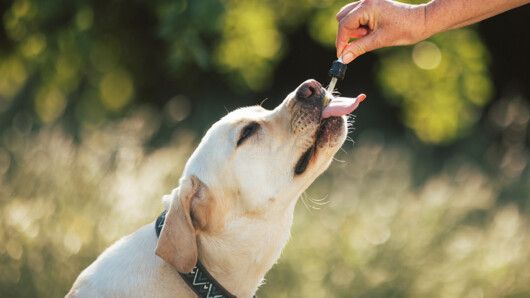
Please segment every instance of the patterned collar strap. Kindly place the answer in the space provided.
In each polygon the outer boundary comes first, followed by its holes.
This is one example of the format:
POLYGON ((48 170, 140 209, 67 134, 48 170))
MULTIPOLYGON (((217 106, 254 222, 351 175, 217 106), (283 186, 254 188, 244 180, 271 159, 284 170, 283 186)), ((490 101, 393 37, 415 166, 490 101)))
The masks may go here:
MULTIPOLYGON (((190 273, 182 273, 178 272, 179 274, 193 291, 201 298, 237 298, 228 292, 225 288, 220 285, 206 269, 198 259, 197 264, 190 273)), ((158 238, 164 223, 167 211, 164 211, 157 219, 155 223, 155 230, 158 238)))

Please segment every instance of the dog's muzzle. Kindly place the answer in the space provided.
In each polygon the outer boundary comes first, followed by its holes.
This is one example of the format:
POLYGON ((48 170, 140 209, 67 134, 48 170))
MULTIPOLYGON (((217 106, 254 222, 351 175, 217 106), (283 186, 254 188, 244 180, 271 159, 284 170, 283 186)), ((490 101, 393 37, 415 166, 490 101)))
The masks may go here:
POLYGON ((323 102, 326 92, 320 83, 314 80, 308 80, 301 84, 296 91, 294 100, 296 108, 292 118, 292 128, 295 135, 306 139, 302 144, 302 153, 297 162, 294 169, 295 175, 300 175, 304 173, 310 164, 312 160, 314 160, 318 154, 318 149, 327 145, 335 137, 332 137, 344 123, 343 117, 333 117, 322 119, 323 102))

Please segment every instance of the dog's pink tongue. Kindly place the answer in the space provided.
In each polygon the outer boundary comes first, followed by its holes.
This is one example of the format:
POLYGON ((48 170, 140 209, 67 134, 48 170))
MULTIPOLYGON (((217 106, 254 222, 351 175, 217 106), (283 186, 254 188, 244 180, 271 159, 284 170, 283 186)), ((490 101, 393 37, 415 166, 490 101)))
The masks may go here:
POLYGON ((346 115, 354 111, 358 107, 359 103, 365 99, 367 95, 361 94, 357 98, 337 97, 333 98, 329 103, 324 109, 322 113, 322 118, 334 117, 338 117, 346 115))

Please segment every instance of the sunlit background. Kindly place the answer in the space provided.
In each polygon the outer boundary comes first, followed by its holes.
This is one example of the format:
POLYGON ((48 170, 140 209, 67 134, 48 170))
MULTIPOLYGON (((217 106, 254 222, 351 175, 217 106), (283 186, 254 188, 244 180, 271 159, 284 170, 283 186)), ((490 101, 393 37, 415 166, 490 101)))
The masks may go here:
MULTIPOLYGON (((217 119, 239 106, 259 104, 271 109, 303 81, 311 77, 328 84, 327 72, 335 56, 336 12, 348 2, 328 0, 261 1, 171 0, 147 1, 9 0, 0 2, 0 297, 61 297, 68 291, 77 275, 114 241, 156 218, 162 210, 161 197, 175 187, 183 166, 205 131, 217 119)), ((354 144, 347 142, 328 171, 311 186, 297 206, 291 238, 278 264, 266 275, 266 284, 256 293, 261 297, 530 297, 530 153, 530 61, 530 7, 526 6, 467 28, 440 34, 413 46, 383 49, 362 56, 350 64, 345 80, 337 86, 344 95, 354 96, 362 92, 368 96, 356 113, 354 144)))

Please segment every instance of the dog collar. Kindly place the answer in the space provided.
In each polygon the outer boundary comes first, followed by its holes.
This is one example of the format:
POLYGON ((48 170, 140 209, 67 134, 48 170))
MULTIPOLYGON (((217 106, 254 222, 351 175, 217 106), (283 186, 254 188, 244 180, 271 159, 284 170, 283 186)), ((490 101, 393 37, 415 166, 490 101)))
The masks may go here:
MULTIPOLYGON (((178 272, 190 288, 201 298, 237 298, 233 295, 223 287, 213 277, 206 269, 198 259, 196 265, 190 273, 184 273, 178 272)), ((164 224, 167 211, 164 211, 157 219, 155 222, 155 229, 157 237, 159 237, 162 228, 164 224)))

